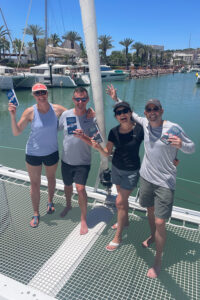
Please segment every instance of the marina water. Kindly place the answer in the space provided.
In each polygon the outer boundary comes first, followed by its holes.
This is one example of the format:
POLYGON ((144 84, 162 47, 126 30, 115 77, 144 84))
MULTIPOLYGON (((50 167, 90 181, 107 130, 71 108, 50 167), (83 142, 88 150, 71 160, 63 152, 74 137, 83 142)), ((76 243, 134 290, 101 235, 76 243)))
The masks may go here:
MULTIPOLYGON (((119 98, 130 103, 132 108, 140 115, 143 116, 145 102, 150 98, 158 98, 162 103, 164 110, 163 118, 179 124, 185 131, 191 139, 195 142, 196 150, 194 154, 190 155, 185 154, 179 151, 178 156, 180 163, 178 167, 177 178, 177 184, 175 200, 175 205, 200 211, 200 120, 200 85, 195 84, 195 73, 176 73, 162 76, 129 80, 120 82, 112 82, 117 90, 119 98)), ((25 163, 25 146, 30 130, 30 124, 20 136, 14 137, 11 132, 10 117, 7 107, 8 102, 5 90, 0 92, 0 164, 13 168, 26 170, 25 163)), ((72 97, 74 89, 68 88, 51 88, 49 91, 49 102, 60 104, 69 109, 73 107, 72 97)), ((118 125, 113 115, 113 100, 106 94, 105 90, 108 83, 103 82, 104 98, 104 111, 106 123, 106 133, 108 134, 111 128, 118 125)), ((17 110, 17 121, 24 110, 35 103, 31 90, 15 90, 20 104, 17 110)), ((87 185, 94 186, 99 165, 99 152, 92 150, 92 165, 87 185)), ((87 87, 90 97, 90 102, 88 106, 94 107, 91 87, 87 87)), ((62 145, 62 131, 59 134, 59 148, 61 157, 62 145)), ((57 178, 61 178, 60 163, 57 172, 57 178)), ((143 155, 143 143, 141 149, 141 159, 143 155)))

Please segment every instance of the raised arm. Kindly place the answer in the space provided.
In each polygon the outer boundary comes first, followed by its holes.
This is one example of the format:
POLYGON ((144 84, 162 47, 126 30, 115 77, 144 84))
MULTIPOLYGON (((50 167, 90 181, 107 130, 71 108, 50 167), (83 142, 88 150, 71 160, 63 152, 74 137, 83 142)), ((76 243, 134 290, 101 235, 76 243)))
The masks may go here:
POLYGON ((117 91, 111 83, 110 87, 108 84, 106 91, 107 94, 116 102, 120 102, 120 101, 117 96, 117 91))
POLYGON ((30 122, 31 122, 33 114, 33 107, 30 107, 25 110, 22 115, 18 123, 16 121, 16 106, 11 103, 9 103, 8 109, 10 113, 11 119, 11 124, 13 135, 16 136, 20 135, 22 132, 26 127, 29 121, 30 122))

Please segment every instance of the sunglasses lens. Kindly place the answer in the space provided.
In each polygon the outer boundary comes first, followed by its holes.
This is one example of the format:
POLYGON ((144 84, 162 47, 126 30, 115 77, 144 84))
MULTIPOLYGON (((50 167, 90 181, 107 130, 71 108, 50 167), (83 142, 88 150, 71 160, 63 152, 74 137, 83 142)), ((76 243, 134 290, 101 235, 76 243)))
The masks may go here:
POLYGON ((43 90, 41 91, 37 91, 33 94, 37 95, 35 96, 46 95, 47 91, 43 90))
POLYGON ((88 98, 84 97, 86 98, 75 98, 74 96, 75 101, 79 102, 80 101, 84 102, 87 101, 88 98))
POLYGON ((147 108, 146 111, 149 112, 155 111, 155 112, 159 111, 159 107, 155 106, 157 107, 151 108, 147 108))
POLYGON ((128 108, 124 108, 124 109, 116 111, 116 113, 114 114, 118 115, 125 114, 129 112, 129 109, 128 108))

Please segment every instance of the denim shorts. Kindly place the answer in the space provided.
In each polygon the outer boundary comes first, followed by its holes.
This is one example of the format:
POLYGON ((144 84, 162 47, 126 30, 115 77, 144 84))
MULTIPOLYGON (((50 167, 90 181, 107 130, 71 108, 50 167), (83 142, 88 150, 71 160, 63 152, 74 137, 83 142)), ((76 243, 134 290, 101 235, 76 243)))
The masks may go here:
POLYGON ((58 151, 55 152, 49 155, 43 156, 37 156, 27 155, 26 153, 25 161, 29 164, 33 166, 38 166, 42 165, 42 163, 47 166, 52 166, 58 162, 59 160, 59 155, 58 151))
POLYGON ((128 190, 133 190, 137 185, 139 178, 139 170, 135 170, 131 171, 121 170, 112 165, 112 173, 111 175, 113 184, 118 185, 122 188, 128 190))
POLYGON ((174 190, 173 190, 153 184, 145 180, 144 178, 140 177, 140 188, 139 195, 140 205, 143 207, 154 207, 154 211, 155 217, 162 219, 168 219, 171 215, 173 205, 174 195, 174 190))

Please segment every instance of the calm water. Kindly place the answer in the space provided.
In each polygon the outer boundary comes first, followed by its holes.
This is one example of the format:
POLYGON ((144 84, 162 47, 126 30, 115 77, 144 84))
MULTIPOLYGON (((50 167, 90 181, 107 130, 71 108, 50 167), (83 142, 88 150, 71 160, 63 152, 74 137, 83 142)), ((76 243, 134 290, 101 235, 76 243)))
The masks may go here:
MULTIPOLYGON (((187 133, 196 144, 196 152, 191 155, 182 154, 181 150, 178 156, 180 163, 178 167, 177 184, 175 204, 181 206, 193 209, 200 210, 200 174, 199 170, 200 166, 200 135, 199 131, 200 125, 200 86, 195 85, 195 73, 183 74, 168 75, 143 79, 131 80, 123 82, 113 82, 121 99, 128 101, 137 113, 143 115, 144 107, 145 102, 150 98, 157 98, 161 100, 164 110, 164 118, 177 123, 181 125, 187 133)), ((15 138, 12 134, 10 126, 10 117, 7 108, 7 98, 5 92, 0 92, 0 164, 11 167, 25 170, 24 151, 27 138, 30 130, 30 125, 21 135, 15 138)), ((55 88, 49 90, 49 98, 51 102, 61 104, 69 109, 73 107, 72 99, 73 89, 63 89, 55 88)), ((104 93, 104 110, 107 135, 111 128, 117 124, 113 115, 112 108, 113 102, 105 92, 107 83, 103 83, 104 93)), ((35 103, 30 90, 18 90, 16 93, 20 104, 17 113, 18 120, 24 110, 35 103)), ((88 185, 94 185, 99 161, 99 152, 93 151, 92 167, 88 181, 88 185)), ((59 133, 59 140, 60 150, 62 147, 62 133, 59 133)), ((57 171, 57 178, 61 178, 60 165, 57 171)), ((88 90, 91 100, 92 98, 92 91, 90 86, 88 90)), ((143 155, 143 145, 141 151, 141 158, 143 155)), ((93 107, 92 99, 89 104, 93 107)))

